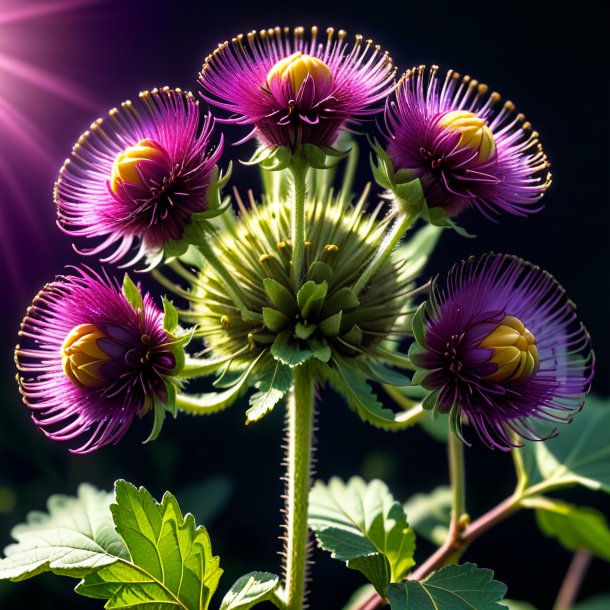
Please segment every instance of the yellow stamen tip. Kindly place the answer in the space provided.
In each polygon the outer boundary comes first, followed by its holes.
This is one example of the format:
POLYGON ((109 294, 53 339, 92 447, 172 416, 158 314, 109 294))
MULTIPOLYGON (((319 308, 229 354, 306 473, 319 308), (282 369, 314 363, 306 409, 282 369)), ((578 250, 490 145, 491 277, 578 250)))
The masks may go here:
POLYGON ((92 324, 83 324, 75 327, 68 333, 61 347, 62 365, 64 373, 73 384, 81 387, 96 388, 102 387, 106 380, 99 369, 111 358, 98 346, 98 340, 106 336, 99 328, 92 324))

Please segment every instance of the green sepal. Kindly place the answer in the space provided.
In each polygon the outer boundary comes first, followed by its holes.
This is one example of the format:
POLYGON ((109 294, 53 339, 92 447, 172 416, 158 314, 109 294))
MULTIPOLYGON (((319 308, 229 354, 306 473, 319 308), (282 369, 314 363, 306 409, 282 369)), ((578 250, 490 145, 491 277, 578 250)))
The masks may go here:
POLYGON ((344 151, 328 146, 319 146, 307 143, 302 145, 299 150, 302 155, 307 161, 310 167, 317 169, 329 169, 335 166, 340 160, 348 155, 350 150, 344 151))
POLYGON ((304 283, 297 293, 297 301, 300 313, 305 320, 309 317, 317 318, 324 303, 328 290, 328 283, 325 281, 319 284, 311 280, 304 283))
POLYGON ((455 223, 447 214, 443 208, 439 207, 435 207, 429 208, 424 200, 420 214, 423 219, 433 225, 444 228, 450 228, 454 230, 463 237, 472 238, 477 237, 469 233, 462 227, 455 223))
POLYGON ((269 171, 277 171, 282 170, 289 166, 292 159, 292 152, 290 148, 286 146, 278 146, 270 147, 262 146, 257 149, 249 160, 245 161, 239 161, 244 165, 260 165, 262 169, 269 171))
POLYGON ((263 286, 265 293, 273 305, 285 315, 292 318, 298 311, 298 305, 292 293, 282 284, 271 278, 267 278, 263 280, 263 286))
POLYGON ((178 395, 176 398, 176 409, 195 414, 211 414, 227 408, 237 400, 249 381, 252 372, 260 360, 267 353, 265 349, 257 358, 251 361, 248 366, 233 383, 233 385, 223 392, 213 392, 196 395, 178 395))
POLYGON ((254 606, 266 601, 270 601, 280 608, 276 595, 276 591, 280 584, 279 576, 266 572, 252 572, 239 578, 231 587, 223 599, 219 610, 248 610, 254 606))
POLYGON ((488 569, 480 569, 474 564, 467 563, 459 565, 450 565, 437 571, 424 581, 411 580, 397 584, 390 584, 385 591, 391 610, 474 610, 506 610, 505 606, 499 603, 503 600, 507 589, 504 584, 493 579, 493 572, 488 569))
POLYGON ((293 337, 293 332, 290 330, 284 330, 279 333, 276 338, 271 347, 271 354, 279 361, 291 367, 298 366, 309 360, 312 356, 312 352, 306 343, 300 341, 293 337))
POLYGON ((322 317, 326 317, 340 311, 352 309, 356 308, 361 303, 351 288, 345 287, 333 293, 325 302, 322 308, 321 313, 322 317))
POLYGON ((297 338, 302 340, 306 340, 310 338, 317 328, 317 324, 310 324, 306 325, 300 322, 297 322, 294 331, 297 338))
POLYGON ((362 344, 363 338, 363 334, 361 330, 357 325, 353 325, 350 330, 346 333, 342 335, 342 339, 349 344, 353 346, 358 346, 362 344))
POLYGON ((427 410, 434 410, 437 404, 439 395, 440 393, 440 389, 435 389, 427 394, 425 398, 423 399, 422 404, 423 408, 427 410))
POLYGON ((425 325, 423 317, 426 308, 426 304, 424 301, 418 308, 412 318, 412 329, 414 337, 418 344, 425 347, 425 325))
POLYGON ((246 412, 246 425, 257 421, 270 412, 291 388, 293 383, 293 372, 289 367, 274 360, 273 366, 260 375, 254 386, 259 390, 249 398, 250 407, 246 412))
POLYGON ((125 297, 134 310, 142 314, 144 310, 142 295, 139 289, 131 279, 127 273, 125 274, 122 286, 122 292, 125 297))
POLYGON ((281 312, 275 309, 267 307, 262 308, 263 321, 264 325, 271 331, 276 333, 285 329, 290 323, 289 318, 281 312))
POLYGON ((175 330, 178 325, 179 321, 179 317, 177 312, 172 302, 165 297, 163 297, 163 309, 164 315, 163 324, 163 328, 166 332, 171 333, 175 330))
POLYGON ((426 379, 429 374, 429 370, 425 370, 421 369, 423 370, 417 370, 414 374, 412 380, 412 384, 415 386, 421 386, 422 382, 426 379))
POLYGON ((156 440, 158 437, 164 422, 166 411, 175 417, 176 415, 176 389, 172 382, 166 382, 166 390, 168 394, 167 402, 164 403, 158 396, 154 395, 152 408, 153 412, 153 427, 148 437, 143 442, 144 444, 156 440))
POLYGON ((328 363, 332 355, 332 351, 330 347, 325 340, 319 340, 312 337, 308 343, 312 353, 314 357, 321 362, 328 363))
POLYGON ((342 317, 342 311, 339 312, 328 317, 320 322, 318 326, 321 333, 326 337, 335 337, 339 334, 340 330, 341 323, 342 317))

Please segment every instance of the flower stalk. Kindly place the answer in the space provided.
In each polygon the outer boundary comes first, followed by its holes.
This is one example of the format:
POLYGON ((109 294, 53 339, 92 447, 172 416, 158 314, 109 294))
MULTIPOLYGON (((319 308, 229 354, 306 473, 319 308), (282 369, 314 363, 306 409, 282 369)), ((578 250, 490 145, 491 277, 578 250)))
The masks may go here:
POLYGON ((291 226, 292 254, 291 279, 296 291, 300 287, 301 281, 306 235, 305 208, 306 186, 306 180, 308 169, 308 161, 299 155, 295 155, 291 164, 290 169, 293 179, 293 197, 291 213, 291 226))
POLYGON ((294 385, 287 404, 287 451, 286 455, 287 469, 286 510, 287 515, 285 549, 285 610, 302 610, 304 605, 308 555, 308 503, 312 469, 312 449, 314 414, 314 375, 309 365, 305 364, 294 369, 294 385))

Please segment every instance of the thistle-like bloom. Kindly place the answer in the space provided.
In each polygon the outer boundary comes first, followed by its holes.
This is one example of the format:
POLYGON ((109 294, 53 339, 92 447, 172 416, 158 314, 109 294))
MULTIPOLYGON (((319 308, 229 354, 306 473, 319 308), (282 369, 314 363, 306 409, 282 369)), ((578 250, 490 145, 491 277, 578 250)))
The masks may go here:
POLYGON ((236 36, 231 43, 224 42, 205 61, 200 76, 200 82, 204 90, 203 97, 209 103, 232 113, 226 121, 255 126, 249 137, 255 135, 263 145, 271 147, 282 145, 293 149, 302 144, 328 146, 333 145, 342 126, 379 111, 378 103, 386 97, 392 89, 394 72, 390 57, 370 41, 357 36, 352 47, 346 42, 346 33, 328 28, 326 40, 318 41, 318 28, 312 27, 310 38, 306 39, 304 28, 298 27, 293 30, 277 28, 236 36))
POLYGON ((432 66, 427 72, 424 65, 410 70, 403 76, 385 113, 387 150, 396 170, 405 169, 411 177, 421 179, 428 208, 442 207, 448 216, 455 216, 467 207, 473 207, 492 220, 502 212, 523 216, 541 210, 539 201, 550 184, 549 164, 538 140, 538 135, 510 101, 500 104, 500 94, 490 91, 487 86, 450 70, 444 78, 438 76, 438 66, 432 66))
POLYGON ((124 436, 136 415, 142 416, 155 406, 155 418, 159 417, 157 402, 168 405, 173 394, 172 375, 176 372, 177 359, 173 349, 177 343, 163 328, 164 315, 147 293, 142 300, 133 283, 130 298, 108 279, 88 270, 80 270, 78 275, 60 277, 43 288, 34 301, 22 323, 20 334, 23 344, 17 347, 15 355, 21 394, 26 405, 31 409, 34 422, 51 440, 70 441, 80 436, 86 441, 72 452, 87 453, 109 444, 115 444, 124 436))
POLYGON ((477 259, 471 258, 454 266, 448 275, 445 288, 440 288, 435 280, 428 302, 420 309, 414 320, 416 341, 410 352, 413 363, 420 368, 416 381, 430 392, 424 404, 449 414, 453 430, 461 437, 461 420, 464 415, 487 446, 505 450, 517 444, 512 432, 530 441, 545 438, 537 428, 537 421, 556 423, 569 422, 582 405, 593 375, 593 355, 587 331, 577 318, 574 306, 554 278, 539 268, 514 256, 489 254, 477 259))
POLYGON ((126 102, 111 111, 105 119, 98 119, 79 139, 61 170, 55 189, 59 225, 68 235, 101 239, 101 243, 83 253, 97 255, 109 248, 115 248, 103 261, 114 263, 125 257, 135 242, 139 242, 139 249, 130 265, 147 256, 153 264, 159 260, 168 242, 181 240, 185 229, 197 214, 206 214, 215 204, 208 199, 209 189, 214 180, 214 169, 222 151, 222 136, 218 146, 212 150, 210 144, 214 122, 209 114, 201 125, 198 102, 191 93, 164 88, 140 93, 137 103, 126 102))

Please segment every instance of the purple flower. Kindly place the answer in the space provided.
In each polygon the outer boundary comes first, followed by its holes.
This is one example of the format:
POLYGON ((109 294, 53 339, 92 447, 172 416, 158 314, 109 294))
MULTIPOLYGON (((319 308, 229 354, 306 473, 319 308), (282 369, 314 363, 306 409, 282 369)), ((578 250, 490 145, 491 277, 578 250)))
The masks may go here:
POLYGON ((89 270, 80 270, 77 276, 61 276, 43 288, 30 307, 21 327, 22 345, 17 346, 15 355, 21 394, 26 405, 31 409, 34 422, 51 439, 65 442, 82 436, 86 441, 72 452, 87 453, 109 444, 115 444, 125 435, 135 416, 145 414, 154 406, 157 419, 157 402, 168 404, 173 393, 172 376, 176 371, 178 361, 172 349, 176 342, 163 328, 163 314, 148 294, 141 298, 137 289, 131 284, 138 303, 136 307, 107 276, 103 277, 89 270))
POLYGON ((181 240, 185 229, 197 214, 208 212, 210 205, 208 190, 214 179, 214 169, 222 151, 222 138, 213 152, 209 147, 214 123, 210 114, 200 123, 199 104, 190 93, 164 88, 141 93, 136 103, 124 102, 120 108, 111 110, 108 116, 95 122, 80 138, 61 170, 55 189, 59 225, 69 235, 101 239, 101 243, 84 253, 96 255, 111 247, 114 251, 101 260, 116 263, 128 253, 135 241, 139 242, 139 250, 129 265, 146 256, 156 262, 162 256, 164 247, 168 242, 181 240))
POLYGON ((451 217, 472 206, 492 220, 502 212, 523 216, 541 210, 539 201, 550 184, 549 164, 538 140, 538 132, 531 132, 531 125, 524 121, 524 115, 516 113, 514 104, 508 100, 501 106, 499 93, 490 93, 487 86, 450 70, 444 78, 439 78, 437 65, 426 71, 425 66, 409 70, 400 81, 393 99, 387 106, 385 115, 387 150, 396 170, 406 170, 411 177, 420 179, 429 208, 441 208, 451 217))
POLYGON ((312 26, 310 38, 306 40, 304 28, 298 27, 293 30, 276 28, 239 36, 220 45, 206 60, 200 75, 200 82, 204 90, 203 98, 211 104, 230 112, 231 116, 225 121, 255 126, 247 139, 255 134, 263 145, 271 147, 283 145, 293 149, 302 144, 329 146, 336 140, 340 129, 348 123, 379 111, 375 104, 384 99, 392 89, 394 72, 389 56, 370 41, 357 36, 352 47, 345 41, 347 33, 329 28, 325 40, 318 41, 318 28, 312 26))
POLYGON ((530 441, 545 438, 537 428, 537 422, 563 423, 571 421, 571 416, 581 408, 593 375, 594 359, 587 331, 577 319, 575 308, 555 279, 539 268, 515 256, 488 254, 478 259, 472 258, 455 265, 449 272, 444 289, 434 280, 429 300, 416 314, 413 327, 416 340, 410 351, 411 360, 420 369, 413 380, 430 391, 424 405, 449 414, 454 432, 461 436, 461 419, 464 414, 486 446, 505 450, 517 445, 512 432, 530 441))

